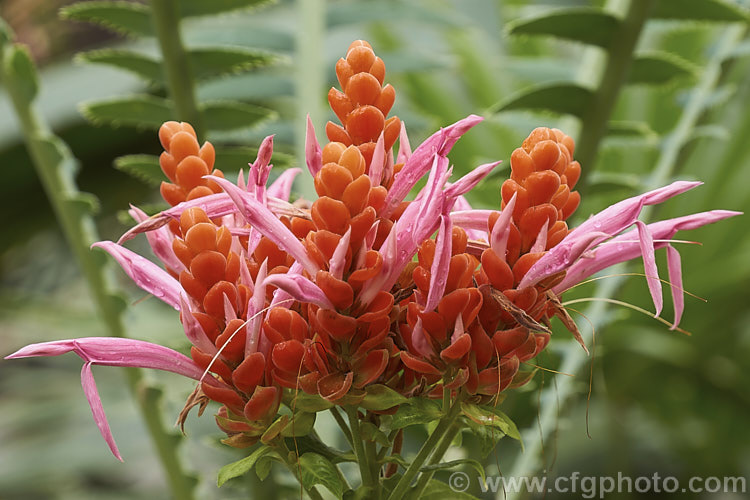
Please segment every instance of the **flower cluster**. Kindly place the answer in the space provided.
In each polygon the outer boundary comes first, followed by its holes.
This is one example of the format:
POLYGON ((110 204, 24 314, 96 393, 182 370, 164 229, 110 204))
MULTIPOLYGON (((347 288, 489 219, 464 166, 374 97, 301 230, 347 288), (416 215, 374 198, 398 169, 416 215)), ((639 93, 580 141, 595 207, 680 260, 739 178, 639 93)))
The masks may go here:
POLYGON ((242 447, 275 437, 269 431, 287 394, 301 391, 330 405, 359 405, 373 385, 383 386, 406 397, 441 397, 458 394, 479 403, 528 381, 530 372, 518 369, 546 348, 555 315, 584 344, 557 296, 587 277, 611 265, 641 256, 658 315, 663 300, 653 251, 666 246, 677 325, 683 308, 679 256, 669 242, 676 231, 695 228, 736 214, 728 211, 712 211, 646 225, 637 219, 642 207, 659 203, 697 186, 698 182, 679 182, 617 203, 570 231, 566 222, 579 205, 580 196, 574 189, 582 168, 574 159, 574 141, 558 129, 537 128, 510 157, 511 177, 501 185, 501 210, 473 210, 464 196, 498 164, 481 165, 454 181, 448 154, 457 140, 482 119, 473 115, 436 132, 412 152, 403 123, 389 114, 396 95, 392 85, 384 85, 385 65, 367 42, 355 41, 335 66, 340 88, 328 92, 330 106, 342 124, 327 123, 328 142, 321 149, 309 120, 305 159, 319 197, 309 205, 288 202, 292 183, 300 169, 287 169, 268 186, 274 138, 265 138, 245 180, 242 172, 235 184, 214 168, 215 154, 211 143, 200 145, 190 124, 167 122, 158 133, 164 150, 159 162, 169 181, 161 185, 162 198, 173 207, 150 218, 134 207, 130 212, 138 224, 119 241, 95 244, 112 255, 138 286, 177 309, 191 347, 190 358, 163 347, 135 340, 94 338, 29 345, 9 357, 15 358, 75 352, 85 360, 83 386, 103 435, 117 454, 91 375, 90 364, 148 367, 171 371, 200 381, 191 403, 214 401, 221 405, 216 418, 230 445, 242 447), (122 241, 144 232, 162 268, 122 246, 122 241), (412 200, 406 198, 424 176, 427 182, 412 200))

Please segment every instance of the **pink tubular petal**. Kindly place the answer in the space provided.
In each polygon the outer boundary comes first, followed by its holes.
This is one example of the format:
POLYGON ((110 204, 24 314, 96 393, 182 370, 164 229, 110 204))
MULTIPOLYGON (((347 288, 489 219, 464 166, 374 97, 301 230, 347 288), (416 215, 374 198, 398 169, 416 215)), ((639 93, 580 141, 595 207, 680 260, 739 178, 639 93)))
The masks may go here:
POLYGON ((483 120, 480 116, 471 115, 437 132, 422 143, 409 158, 395 178, 386 198, 384 207, 380 216, 389 217, 412 188, 430 169, 435 155, 444 156, 448 153, 458 139, 471 128, 483 120))
POLYGON ((406 130, 405 124, 402 120, 400 132, 399 146, 399 150, 397 158, 396 163, 404 164, 411 157, 412 153, 408 137, 406 130))
POLYGON ((427 357, 433 354, 433 350, 425 335, 421 317, 419 317, 411 333, 411 339, 412 345, 416 352, 419 356, 427 357))
POLYGON ((266 278, 265 282, 283 290, 293 297, 297 301, 305 303, 311 303, 317 305, 321 308, 335 310, 334 306, 330 301, 322 290, 315 284, 303 276, 298 274, 272 274, 266 278))
POLYGON ((648 287, 656 309, 655 316, 659 315, 663 306, 663 301, 661 283, 658 274, 658 269, 656 265, 654 244, 652 235, 645 223, 636 220, 636 224, 639 236, 639 241, 641 252, 643 258, 648 287))
MULTIPOLYGON (((592 275, 615 264, 637 258, 641 253, 637 235, 637 229, 633 229, 618 236, 589 252, 592 257, 580 259, 569 267, 564 280, 552 289, 559 294, 592 275)), ((740 212, 721 210, 715 210, 652 223, 648 225, 649 229, 655 240, 671 239, 677 231, 695 229, 733 216, 740 215, 740 212)), ((659 248, 665 245, 664 243, 656 243, 655 247, 659 248)))
MULTIPOLYGON (((6 357, 6 359, 14 359, 43 356, 55 356, 72 351, 85 361, 98 365, 156 369, 175 373, 199 381, 204 371, 199 367, 188 357, 169 348, 148 342, 133 339, 109 337, 90 337, 83 338, 33 344, 29 345, 6 357)), ((205 379, 213 385, 226 387, 226 385, 211 377, 205 379)))
POLYGON ((181 320, 186 336, 191 343, 199 349, 207 354, 212 355, 216 353, 216 349, 215 345, 206 335, 202 327, 198 321, 194 316, 188 304, 182 295, 180 298, 180 306, 181 320))
POLYGON ((498 162, 489 163, 478 166, 469 173, 459 179, 445 190, 446 203, 450 205, 449 209, 452 209, 458 198, 461 197, 472 189, 492 171, 501 161, 496 161, 498 162))
POLYGON ((679 252, 671 245, 666 244, 667 252, 668 273, 671 286, 671 291, 674 307, 674 321, 671 330, 675 330, 680 322, 684 308, 684 295, 681 265, 681 260, 679 252))
POLYGON ((111 255, 118 262, 129 277, 142 289, 170 305, 178 311, 180 307, 180 296, 182 289, 180 283, 157 265, 135 253, 111 241, 93 243, 92 247, 101 248, 111 255))
POLYGON ((109 447, 113 455, 122 462, 123 458, 119 452, 106 417, 93 375, 91 367, 92 362, 85 362, 82 368, 81 375, 81 381, 84 393, 91 409, 94 420, 102 436, 109 447))
MULTIPOLYGON (((292 304, 293 297, 288 293, 280 288, 274 291, 271 302, 269 306, 269 310, 275 307, 289 308, 292 304)), ((287 275, 300 275, 302 271, 302 266, 298 262, 294 262, 287 272, 287 275)))
POLYGON ((329 271, 334 278, 341 280, 343 276, 344 269, 346 261, 346 255, 349 248, 351 233, 351 226, 341 238, 331 258, 329 269, 329 271))
POLYGON ((532 266, 520 283, 518 287, 524 287, 532 285, 545 278, 563 270, 572 265, 589 248, 599 241, 591 234, 598 233, 608 235, 615 235, 635 223, 639 214, 644 206, 658 204, 698 186, 700 182, 677 181, 669 185, 622 201, 610 206, 587 220, 568 234, 563 240, 532 266))
POLYGON ((547 242, 548 227, 549 221, 547 223, 543 224, 537 236, 537 238, 528 253, 537 253, 545 251, 547 242))
POLYGON ((306 163, 311 174, 315 176, 322 167, 322 151, 316 137, 314 127, 309 114, 307 117, 306 138, 305 147, 306 163))
POLYGON ((298 174, 302 172, 302 170, 298 168, 289 168, 279 175, 279 177, 268 187, 267 196, 277 198, 281 200, 288 201, 290 196, 294 180, 298 174))
POLYGON ((506 252, 513 212, 516 204, 516 193, 514 193, 507 205, 501 212, 490 234, 490 246, 495 254, 502 259, 506 258, 505 254, 506 252))
POLYGON ((382 131, 376 145, 373 154, 368 175, 369 176, 373 187, 380 185, 383 177, 386 160, 385 156, 384 133, 382 131))
POLYGON ((252 165, 252 170, 256 171, 255 180, 257 186, 265 186, 270 172, 270 163, 273 152, 273 135, 269 135, 261 143, 256 160, 252 165))
POLYGON ((452 243, 452 226, 450 217, 442 214, 441 219, 440 228, 437 236, 435 252, 431 269, 431 273, 429 289, 427 300, 424 309, 425 312, 430 312, 436 307, 442 298, 445 291, 451 257, 452 243))
POLYGON ((247 317, 248 322, 245 349, 245 357, 257 351, 259 347, 260 332, 263 320, 262 311, 265 305, 267 284, 266 281, 268 269, 268 260, 265 259, 260 267, 256 278, 253 295, 249 302, 247 317))
MULTIPOLYGON (((178 273, 186 268, 184 265, 176 256, 172 248, 172 243, 174 236, 167 227, 162 227, 146 233, 149 244, 157 258, 166 266, 178 273)), ((131 205, 131 209, 128 212, 136 222, 141 223, 149 219, 148 215, 137 207, 131 205)))
POLYGON ((245 218, 248 223, 273 242, 281 249, 288 253, 303 265, 308 272, 313 275, 319 270, 317 266, 308 255, 304 247, 296 237, 271 211, 249 195, 227 180, 213 176, 207 177, 218 183, 230 197, 245 218))

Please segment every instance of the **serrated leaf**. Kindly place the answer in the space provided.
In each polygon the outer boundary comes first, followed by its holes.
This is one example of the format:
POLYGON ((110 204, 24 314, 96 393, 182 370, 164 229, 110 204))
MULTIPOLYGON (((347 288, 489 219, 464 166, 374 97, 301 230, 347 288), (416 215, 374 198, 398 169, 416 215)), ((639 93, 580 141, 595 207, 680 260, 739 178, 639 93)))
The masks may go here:
POLYGON ((387 386, 380 384, 375 384, 366 387, 366 394, 360 405, 362 407, 368 410, 385 410, 404 403, 408 401, 405 397, 387 386))
POLYGON ((224 466, 219 471, 217 481, 218 486, 220 487, 230 479, 241 476, 251 470, 257 461, 262 457, 274 451, 268 446, 262 445, 252 452, 249 456, 237 461, 224 466))
POLYGON ((254 127, 262 122, 277 117, 275 111, 255 105, 240 102, 230 101, 215 101, 206 103, 201 106, 201 112, 203 116, 203 122, 207 129, 214 131, 230 131, 254 127))
POLYGON ((517 93, 505 101, 493 106, 490 112, 497 112, 526 109, 543 110, 559 114, 569 114, 574 116, 581 117, 591 100, 593 93, 590 89, 574 83, 553 83, 540 85, 525 89, 517 93))
POLYGON ((115 159, 114 164, 115 168, 132 176, 153 187, 158 187, 164 181, 169 181, 163 173, 160 166, 158 157, 151 155, 127 155, 115 159))
POLYGON ((339 499, 342 498, 344 488, 340 477, 335 465, 334 465, 326 458, 316 453, 308 452, 299 457, 300 477, 300 481, 307 490, 317 485, 321 485, 325 487, 339 499))
POLYGON ((147 81, 154 82, 163 82, 163 76, 161 63, 157 60, 147 55, 132 51, 117 49, 102 49, 80 53, 76 56, 76 60, 91 63, 109 65, 133 73, 147 81))
POLYGON ((5 78, 13 82, 16 87, 17 93, 21 94, 27 105, 30 105, 38 93, 39 85, 37 72, 27 47, 22 45, 12 45, 6 52, 4 57, 0 58, 3 68, 0 74, 5 73, 5 78))
POLYGON ((605 48, 609 47, 620 21, 617 17, 598 8, 569 8, 546 13, 539 16, 527 19, 522 19, 508 23, 507 32, 514 35, 547 35, 605 48))
POLYGON ((651 17, 659 19, 691 20, 700 21, 722 21, 726 22, 743 21, 747 21, 750 17, 747 10, 734 3, 724 0, 657 0, 651 12, 651 17))
POLYGON ((410 398, 407 403, 400 406, 392 418, 391 425, 391 429, 400 429, 408 426, 428 423, 437 419, 441 418, 443 414, 438 403, 432 400, 425 398, 410 398))
POLYGON ((243 72, 255 68, 267 66, 273 63, 278 58, 267 52, 240 47, 207 47, 191 49, 188 54, 195 77, 200 80, 228 74, 243 72))
POLYGON ((115 125, 124 125, 151 128, 157 130, 165 122, 171 120, 174 116, 170 103, 164 99, 148 95, 135 95, 123 97, 81 103, 81 111, 87 119, 95 123, 103 123, 115 125))
POLYGON ((91 1, 76 3, 62 8, 60 13, 63 18, 94 23, 116 32, 127 35, 150 36, 155 35, 150 17, 150 8, 146 4, 122 1, 91 1))
POLYGON ((256 8, 268 4, 273 3, 273 0, 179 0, 180 17, 208 16, 243 9, 256 8))
POLYGON ((676 78, 696 75, 696 69, 694 65, 677 55, 665 52, 650 52, 637 55, 633 61, 630 70, 627 83, 632 84, 664 84, 676 78))

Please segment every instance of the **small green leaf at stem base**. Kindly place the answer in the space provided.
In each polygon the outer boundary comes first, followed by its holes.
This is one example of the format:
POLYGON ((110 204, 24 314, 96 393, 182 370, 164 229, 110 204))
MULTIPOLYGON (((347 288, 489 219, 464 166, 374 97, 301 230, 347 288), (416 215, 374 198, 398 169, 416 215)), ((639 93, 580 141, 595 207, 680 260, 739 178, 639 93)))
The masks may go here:
POLYGON ((391 429, 401 429, 413 425, 429 423, 442 417, 443 413, 438 403, 433 400, 425 398, 411 398, 406 403, 401 405, 393 416, 391 423, 391 429))
POLYGON ((266 445, 262 445, 257 448, 248 456, 242 459, 224 466, 219 470, 217 482, 218 486, 220 487, 230 479, 242 476, 254 467, 257 461, 268 454, 273 452, 272 448, 266 445))
POLYGON ((371 385, 366 388, 366 394, 360 405, 362 407, 368 410, 385 410, 405 403, 409 400, 392 389, 384 385, 377 384, 375 385, 371 385))

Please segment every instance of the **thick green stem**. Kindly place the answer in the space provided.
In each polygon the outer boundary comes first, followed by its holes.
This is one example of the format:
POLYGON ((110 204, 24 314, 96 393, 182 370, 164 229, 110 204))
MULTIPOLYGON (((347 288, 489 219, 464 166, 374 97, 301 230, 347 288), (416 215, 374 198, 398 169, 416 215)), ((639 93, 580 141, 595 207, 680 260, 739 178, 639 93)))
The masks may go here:
MULTIPOLYGON (((456 436, 460 430, 460 426, 454 422, 442 439, 427 463, 427 465, 435 465, 440 462, 456 436)), ((418 499, 420 498, 424 490, 434 475, 436 471, 424 471, 420 476, 411 496, 411 498, 418 499)))
POLYGON ((345 410, 347 414, 351 431, 353 448, 356 457, 360 472, 363 486, 375 488, 371 469, 368 458, 363 445, 359 423, 358 412, 355 406, 346 406, 345 410))
MULTIPOLYGON (((593 170, 601 142, 606 133, 608 123, 621 90, 626 81, 633 58, 634 50, 654 0, 625 0, 621 9, 624 14, 613 38, 612 46, 608 49, 606 62, 591 100, 581 120, 582 125, 576 148, 575 158, 583 165, 579 190, 585 191, 587 175, 593 170)), ((609 3, 623 4, 622 0, 614 0, 609 3)))
POLYGON ((370 474, 373 479, 373 483, 376 487, 373 493, 373 500, 380 500, 381 496, 381 490, 378 486, 380 474, 380 466, 377 457, 377 453, 374 441, 369 440, 365 440, 365 454, 367 458, 367 463, 369 466, 370 474))
POLYGON ((403 498, 414 478, 441 441, 445 435, 449 431, 460 414, 461 402, 460 394, 455 400, 447 413, 439 422, 435 429, 425 442, 412 462, 394 488, 387 500, 399 500, 403 498))
MULTIPOLYGON (((15 110, 23 136, 34 166, 68 243, 86 280, 96 307, 111 336, 126 337, 126 331, 121 317, 122 301, 115 296, 105 268, 106 261, 101 254, 91 252, 90 245, 98 239, 93 220, 83 207, 85 194, 78 191, 74 180, 75 160, 65 144, 57 137, 53 135, 46 123, 41 120, 33 106, 35 95, 35 75, 16 72, 16 68, 27 63, 29 69, 33 69, 25 51, 16 45, 4 47, 0 43, 0 75, 15 110)), ((172 496, 176 499, 192 499, 196 480, 184 473, 177 454, 178 435, 171 433, 165 428, 162 415, 157 404, 158 390, 144 386, 142 371, 129 367, 126 371, 126 383, 138 406, 166 474, 172 496)))
POLYGON ((152 17, 162 56, 162 62, 166 80, 168 93, 174 104, 178 120, 188 122, 194 127, 199 139, 204 138, 202 119, 195 95, 194 73, 190 65, 189 57, 181 39, 179 5, 178 0, 151 0, 152 17))

